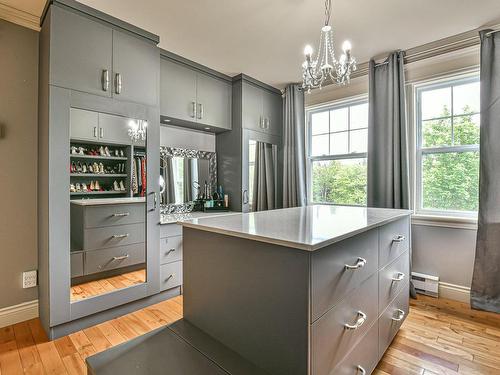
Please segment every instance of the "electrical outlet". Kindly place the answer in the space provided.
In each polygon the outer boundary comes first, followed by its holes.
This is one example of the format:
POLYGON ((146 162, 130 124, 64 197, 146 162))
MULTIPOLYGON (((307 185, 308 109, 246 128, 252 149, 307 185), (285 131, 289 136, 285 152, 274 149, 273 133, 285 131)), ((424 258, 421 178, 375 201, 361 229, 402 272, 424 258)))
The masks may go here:
POLYGON ((29 271, 23 272, 23 288, 27 288, 36 287, 37 285, 37 270, 31 270, 33 271, 29 271))

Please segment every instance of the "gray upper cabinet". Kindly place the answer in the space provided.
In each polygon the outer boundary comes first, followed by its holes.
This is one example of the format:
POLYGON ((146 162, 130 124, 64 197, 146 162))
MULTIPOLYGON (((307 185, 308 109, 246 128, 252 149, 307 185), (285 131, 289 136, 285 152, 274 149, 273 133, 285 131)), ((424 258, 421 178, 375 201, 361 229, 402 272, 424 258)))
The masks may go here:
POLYGON ((154 106, 158 105, 159 78, 158 74, 159 54, 159 49, 151 43, 141 40, 138 38, 120 31, 113 30, 113 95, 117 99, 154 106))
POLYGON ((98 119, 98 113, 96 112, 84 110, 74 108, 70 108, 70 139, 81 140, 98 141, 98 130, 99 126, 98 119))
POLYGON ((282 96, 278 94, 263 90, 263 103, 264 131, 274 135, 281 135, 283 126, 283 103, 282 96))
POLYGON ((282 129, 282 98, 280 94, 256 86, 248 82, 244 82, 242 89, 243 117, 243 128, 254 130, 273 135, 281 135, 282 129))
MULTIPOLYGON (((99 137, 100 141, 109 143, 122 144, 132 144, 131 139, 128 134, 128 130, 130 127, 129 118, 101 113, 99 113, 99 137)), ((134 145, 139 146, 144 146, 146 141, 139 141, 134 143, 134 145)))
POLYGON ((56 7, 52 7, 51 16, 51 29, 50 70, 49 83, 53 85, 102 96, 111 97, 111 82, 107 83, 111 78, 112 70, 112 55, 113 33, 111 28, 72 12, 56 7))
POLYGON ((231 85, 217 78, 212 77, 207 74, 197 73, 197 121, 207 125, 227 129, 231 129, 231 94, 232 90, 231 85))

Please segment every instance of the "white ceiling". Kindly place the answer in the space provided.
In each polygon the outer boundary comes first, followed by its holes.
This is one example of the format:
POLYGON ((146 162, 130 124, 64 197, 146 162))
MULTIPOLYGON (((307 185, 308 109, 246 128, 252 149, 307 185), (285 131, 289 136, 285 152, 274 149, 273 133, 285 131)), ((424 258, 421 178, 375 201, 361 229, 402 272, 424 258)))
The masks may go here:
MULTIPOLYGON (((160 47, 232 76, 242 72, 277 87, 282 87, 287 83, 300 80, 300 66, 303 59, 302 51, 306 43, 311 43, 315 48, 324 17, 324 0, 107 0, 79 0, 83 3, 159 35, 160 47)), ((353 45, 353 53, 359 62, 366 62, 369 58, 392 50, 410 48, 476 28, 500 20, 500 0, 333 0, 333 27, 336 32, 335 45, 339 49, 344 39, 350 39, 353 45)), ((39 15, 45 0, 0 0, 17 8, 39 15)))

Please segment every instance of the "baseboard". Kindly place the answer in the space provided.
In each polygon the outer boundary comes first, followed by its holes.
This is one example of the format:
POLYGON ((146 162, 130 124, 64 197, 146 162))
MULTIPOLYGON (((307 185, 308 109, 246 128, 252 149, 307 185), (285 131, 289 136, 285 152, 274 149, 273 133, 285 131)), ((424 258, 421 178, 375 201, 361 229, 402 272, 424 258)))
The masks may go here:
POLYGON ((38 317, 38 300, 31 301, 12 306, 0 309, 0 328, 38 317))
POLYGON ((439 282, 439 297, 452 300, 466 303, 470 303, 470 288, 454 284, 443 282, 439 282))

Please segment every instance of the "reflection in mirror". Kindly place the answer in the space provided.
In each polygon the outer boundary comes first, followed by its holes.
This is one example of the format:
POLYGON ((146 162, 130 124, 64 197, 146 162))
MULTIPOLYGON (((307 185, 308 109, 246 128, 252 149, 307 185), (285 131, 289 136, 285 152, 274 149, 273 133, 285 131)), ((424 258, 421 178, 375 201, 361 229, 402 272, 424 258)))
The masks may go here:
POLYGON ((72 109, 70 119, 72 134, 69 147, 70 157, 70 204, 71 236, 70 271, 71 277, 70 302, 76 302, 146 282, 146 164, 146 135, 147 123, 142 120, 129 119, 124 117, 98 114, 94 112, 72 109), (84 132, 73 132, 73 129, 88 127, 90 119, 99 117, 99 132, 93 131, 98 135, 91 141, 74 136, 84 132))
POLYGON ((277 192, 276 188, 277 180, 277 146, 272 144, 258 141, 249 140, 249 190, 250 202, 249 200, 250 211, 256 211, 271 210, 277 208, 277 192))

